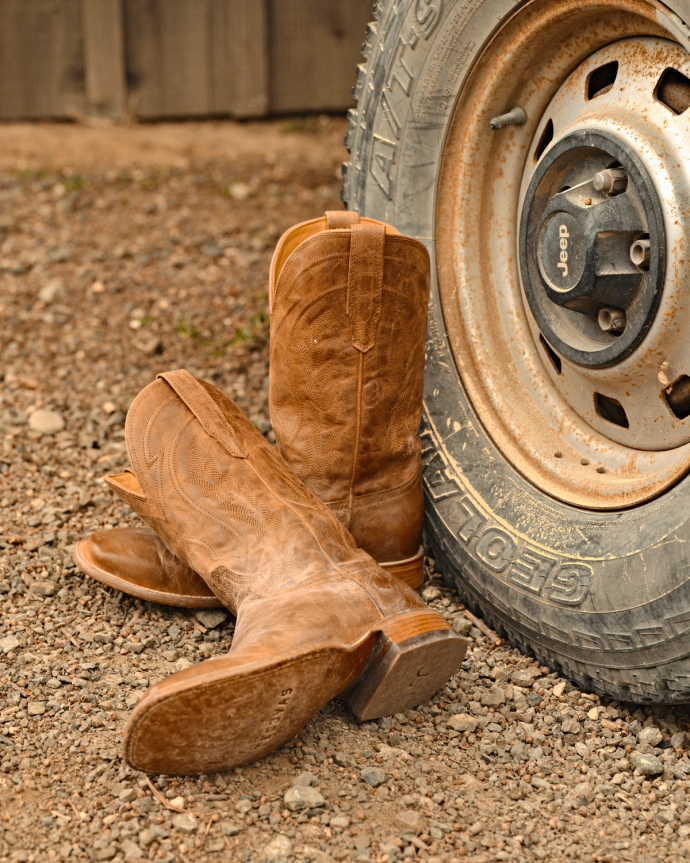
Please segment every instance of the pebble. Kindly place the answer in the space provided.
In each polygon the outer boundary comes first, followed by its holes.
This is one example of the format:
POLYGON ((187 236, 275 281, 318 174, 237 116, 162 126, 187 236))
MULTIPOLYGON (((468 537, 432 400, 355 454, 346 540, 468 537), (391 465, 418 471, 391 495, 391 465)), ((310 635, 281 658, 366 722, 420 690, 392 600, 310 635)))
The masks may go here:
POLYGON ((65 428, 65 422, 61 414, 56 411, 45 409, 39 409, 34 411, 30 414, 28 424, 31 429, 42 434, 51 435, 61 431, 65 428))
POLYGON ((283 835, 278 835, 263 848, 263 859, 271 863, 286 860, 292 853, 292 843, 288 837, 283 835))
POLYGON ((30 701, 27 704, 27 711, 30 716, 36 716, 44 714, 46 710, 46 706, 44 702, 30 701))
POLYGON ((0 648, 5 654, 9 653, 13 651, 21 645, 17 637, 13 635, 8 635, 1 639, 0 640, 0 648))
POLYGON ((224 623, 228 618, 228 613, 220 609, 203 609, 195 611, 195 617, 202 625, 208 629, 214 629, 224 623))
POLYGON ((645 775, 657 775, 662 773, 664 769, 663 765, 659 758, 652 754, 646 754, 634 752, 631 755, 631 762, 635 768, 645 775))
POLYGON ((183 833, 190 834, 196 831, 198 824, 196 817, 192 813, 186 812, 184 813, 176 813, 172 818, 172 824, 175 829, 183 833))
POLYGON ((226 820, 221 820, 220 825, 221 835, 234 836, 241 832, 242 828, 241 826, 233 822, 226 820))
POLYGON ((534 666, 528 666, 530 667, 520 669, 513 672, 511 679, 512 683, 521 687, 531 687, 534 682, 544 676, 543 675, 540 669, 534 666))
POLYGON ((645 744, 654 747, 658 746, 663 739, 663 734, 656 726, 650 726, 641 730, 638 735, 638 743, 645 744))
POLYGON ((456 731, 462 733, 467 732, 471 733, 477 730, 478 724, 478 720, 474 717, 470 716, 467 714, 457 714, 450 717, 447 724, 456 731))
POLYGON ((396 821, 404 828, 412 831, 416 833, 421 833, 424 829, 426 825, 426 820, 420 812, 413 810, 405 810, 396 814, 396 821))
POLYGON ((298 775, 293 781, 293 786, 298 787, 307 787, 311 785, 316 781, 317 777, 312 773, 307 771, 298 775))
POLYGON ((363 782, 370 786, 375 788, 383 784, 386 780, 386 772, 380 768, 374 767, 365 767, 360 772, 360 777, 363 782))
POLYGON ((321 807, 325 804, 325 799, 318 790, 308 786, 293 786, 284 794, 284 802, 286 807, 291 811, 296 811, 321 807))
POLYGON ((471 621, 463 617, 458 616, 453 619, 451 625, 455 632, 462 636, 467 636, 473 625, 471 621))

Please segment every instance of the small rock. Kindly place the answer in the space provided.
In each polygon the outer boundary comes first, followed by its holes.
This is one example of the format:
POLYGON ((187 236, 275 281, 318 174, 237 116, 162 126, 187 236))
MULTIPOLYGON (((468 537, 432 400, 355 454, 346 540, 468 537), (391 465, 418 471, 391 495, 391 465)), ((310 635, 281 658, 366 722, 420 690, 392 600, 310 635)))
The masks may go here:
POLYGON ((457 714, 450 717, 447 724, 456 731, 462 733, 466 732, 473 733, 479 724, 477 719, 466 714, 457 714))
POLYGON ((428 603, 440 598, 442 594, 440 589, 437 586, 429 585, 422 591, 421 596, 424 601, 428 603))
POLYGON ((138 836, 139 844, 140 846, 147 847, 157 838, 156 832, 152 828, 147 828, 140 831, 138 836))
POLYGON ((309 786, 293 786, 284 794, 284 802, 286 807, 291 811, 298 811, 304 809, 309 809, 322 807, 325 802, 324 797, 315 789, 309 786))
POLYGON ((27 710, 29 715, 41 715, 45 713, 46 707, 44 702, 29 701, 27 706, 27 710))
POLYGON ((292 844, 290 840, 287 836, 281 834, 276 837, 264 847, 262 855, 263 859, 267 861, 279 861, 286 860, 292 853, 292 844))
POLYGON ((654 747, 658 746, 663 739, 663 734, 656 726, 648 726, 640 731, 638 735, 638 743, 645 744, 654 747))
POLYGON ((126 859, 132 859, 136 860, 144 858, 144 854, 139 846, 131 839, 124 839, 122 842, 122 850, 124 851, 126 859))
POLYGON ((120 801, 127 802, 131 802, 137 798, 137 791, 133 788, 128 788, 121 791, 118 796, 120 801))
POLYGON ((381 768, 373 767, 364 767, 360 773, 360 779, 371 787, 377 787, 383 784, 386 779, 386 774, 381 768))
POLYGON ((233 200, 240 201, 244 201, 251 195, 252 191, 250 186, 241 182, 233 182, 228 187, 228 194, 233 200))
POLYGON ((670 744, 673 749, 678 749, 687 747, 690 740, 689 736, 685 731, 681 731, 672 735, 670 739, 670 744))
POLYGON ((559 681, 553 688, 553 695, 559 697, 563 695, 565 691, 567 685, 566 681, 559 681))
POLYGON ((221 835, 234 836, 240 833, 242 827, 238 825, 233 822, 226 820, 222 820, 220 823, 221 835))
POLYGON ((521 741, 517 741, 517 742, 513 744, 510 750, 510 755, 514 760, 519 761, 527 760, 527 749, 525 743, 521 741))
POLYGON ((562 730, 564 734, 579 734, 582 730, 582 725, 578 722, 571 718, 568 718, 563 721, 562 726, 562 730))
POLYGON ((481 705, 487 707, 492 707, 497 708, 506 702, 506 695, 504 689, 497 684, 493 684, 491 688, 483 693, 481 700, 481 705))
POLYGON ((575 750, 581 758, 588 758, 590 754, 589 750, 585 743, 579 741, 575 743, 575 750))
POLYGON ((183 796, 178 796, 170 799, 170 804, 174 807, 178 809, 183 809, 185 805, 185 800, 183 796))
POLYGON ((42 434, 54 434, 64 429, 65 425, 64 419, 60 413, 46 409, 39 409, 30 414, 28 423, 30 428, 42 434))
POLYGON ((54 596, 57 590, 57 586, 53 582, 47 581, 40 582, 35 582, 31 583, 30 588, 31 592, 38 596, 49 597, 54 596))
POLYGON ((296 777, 293 781, 293 787, 307 787, 316 781, 316 777, 313 773, 309 772, 303 772, 296 777))
POLYGON ((644 754, 637 752, 632 752, 630 758, 635 769, 639 770, 644 775, 657 775, 663 773, 664 767, 660 760, 657 756, 650 754, 644 754))
POLYGON ((245 797, 239 800, 235 805, 235 809, 242 814, 247 814, 252 808, 252 802, 249 798, 245 797))
POLYGON ((592 708, 592 709, 588 711, 587 715, 590 720, 596 721, 599 717, 599 710, 596 706, 592 708))
POLYGON ((580 805, 585 806, 591 802, 594 798, 596 793, 594 787, 588 783, 578 783, 573 790, 573 794, 580 805))
POLYGON ((534 682, 544 676, 537 666, 530 666, 526 668, 516 670, 512 675, 511 680, 513 684, 522 687, 531 687, 534 682))
POLYGON ((421 813, 415 810, 406 810, 399 812, 396 816, 396 820, 402 827, 415 833, 421 833, 425 827, 425 818, 421 813))
POLYGON ((468 635, 472 626, 472 622, 461 616, 457 616, 452 620, 451 625, 455 632, 464 637, 468 635))
POLYGON ((38 292, 38 297, 42 302, 49 303, 53 301, 58 295, 62 293, 64 285, 61 279, 57 278, 49 280, 38 292))
POLYGON ((191 813, 178 813, 173 816, 172 821, 173 827, 177 830, 184 833, 190 834, 196 831, 198 824, 196 817, 191 813))
POLYGON ((348 828, 350 825, 350 819, 346 816, 340 815, 334 817, 330 819, 329 824, 330 827, 334 827, 344 829, 348 828))
POLYGON ((202 625, 208 629, 213 629, 215 628, 227 620, 228 614, 224 610, 218 609, 204 609, 195 611, 195 617, 202 625))
POLYGON ((179 658, 179 654, 177 650, 171 649, 173 650, 167 650, 163 651, 161 655, 162 655, 165 660, 169 662, 174 662, 179 658))
POLYGON ((19 640, 13 635, 9 635, 0 640, 0 649, 6 654, 10 652, 15 650, 20 644, 19 640))

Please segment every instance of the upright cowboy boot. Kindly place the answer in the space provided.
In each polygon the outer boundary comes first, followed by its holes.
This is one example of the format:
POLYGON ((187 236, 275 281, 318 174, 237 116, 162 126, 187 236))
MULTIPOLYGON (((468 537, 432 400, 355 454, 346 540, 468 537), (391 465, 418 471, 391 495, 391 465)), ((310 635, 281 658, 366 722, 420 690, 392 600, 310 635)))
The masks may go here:
MULTIPOLYGON (((271 313, 270 410, 279 451, 296 474, 338 516, 360 546, 393 575, 416 589, 423 582, 423 552, 419 546, 424 514, 418 429, 422 409, 424 352, 429 284, 429 259, 424 245, 381 223, 342 210, 298 225, 282 235, 271 263, 269 292, 271 313)), ((156 535, 143 527, 99 531, 75 545, 74 558, 78 568, 100 581, 139 598, 190 607, 219 605, 197 574, 173 557, 156 535)))
POLYGON ((124 756, 133 768, 169 774, 220 772, 256 760, 294 736, 324 704, 341 692, 360 720, 404 711, 431 697, 457 669, 465 653, 465 642, 407 586, 394 579, 361 550, 331 511, 291 472, 287 465, 235 405, 217 389, 182 370, 161 375, 136 398, 127 416, 126 439, 132 470, 105 480, 156 532, 167 547, 200 576, 238 619, 230 652, 179 672, 152 686, 137 703, 124 733, 124 756))

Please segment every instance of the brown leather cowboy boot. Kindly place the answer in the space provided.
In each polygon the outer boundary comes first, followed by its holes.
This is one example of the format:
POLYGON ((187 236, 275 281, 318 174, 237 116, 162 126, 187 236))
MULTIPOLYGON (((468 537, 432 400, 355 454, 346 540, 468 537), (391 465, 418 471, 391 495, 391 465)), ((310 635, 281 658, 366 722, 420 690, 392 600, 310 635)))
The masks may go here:
MULTIPOLYGON (((343 210, 297 225, 283 235, 274 253, 270 274, 271 337, 270 410, 279 451, 296 474, 338 516, 360 546, 392 574, 416 589, 423 581, 423 554, 420 544, 424 507, 421 481, 420 444, 417 433, 422 407, 424 352, 429 284, 429 261, 425 246, 388 226, 343 210)), ((115 534, 102 530, 75 545, 74 560, 82 571, 109 585, 141 598, 188 606, 212 603, 199 576, 166 554, 154 532, 122 528, 115 534)))
POLYGON ((137 703, 126 728, 123 742, 126 760, 136 769, 173 774, 220 772, 259 759, 295 735, 323 705, 341 692, 360 720, 404 711, 429 698, 457 670, 467 644, 407 586, 394 579, 361 550, 331 511, 301 482, 232 401, 214 387, 181 370, 163 374, 136 398, 127 416, 126 439, 132 469, 105 481, 150 525, 179 559, 199 574, 238 619, 231 649, 226 656, 206 661, 174 674, 150 688, 137 703))

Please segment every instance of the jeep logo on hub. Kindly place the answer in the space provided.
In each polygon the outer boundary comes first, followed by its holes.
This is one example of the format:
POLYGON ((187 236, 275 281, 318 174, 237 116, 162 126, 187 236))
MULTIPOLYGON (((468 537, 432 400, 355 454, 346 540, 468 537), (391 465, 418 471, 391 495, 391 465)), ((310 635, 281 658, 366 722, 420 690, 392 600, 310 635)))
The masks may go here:
POLYGON ((552 214, 543 223, 537 247, 537 255, 541 276, 554 291, 565 293, 576 287, 580 280, 584 271, 586 253, 584 236, 577 220, 569 213, 560 211, 552 214))

